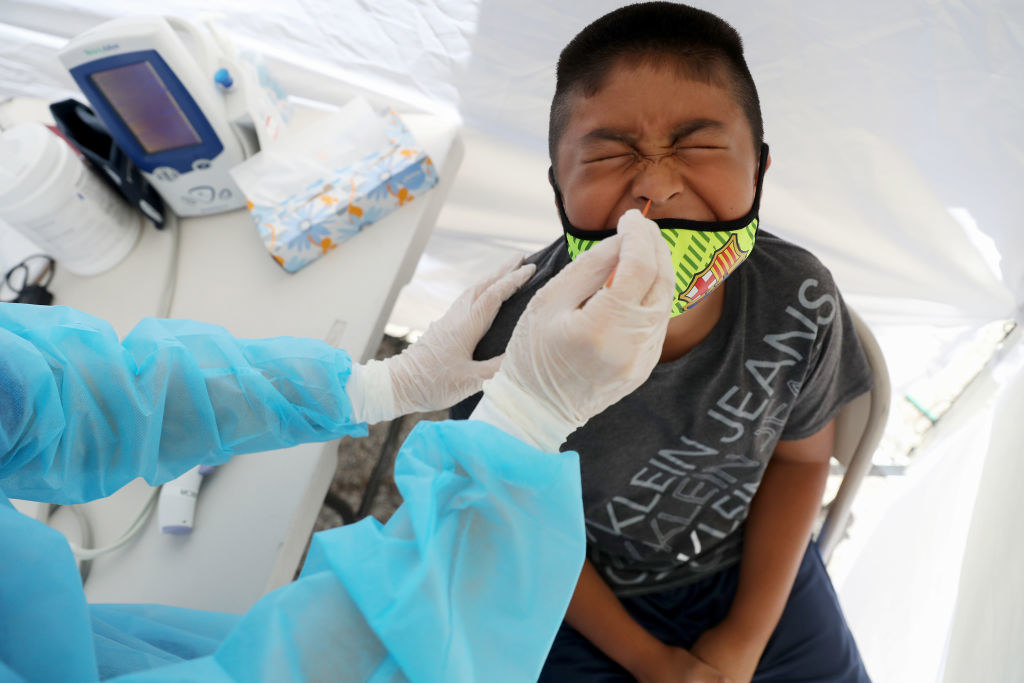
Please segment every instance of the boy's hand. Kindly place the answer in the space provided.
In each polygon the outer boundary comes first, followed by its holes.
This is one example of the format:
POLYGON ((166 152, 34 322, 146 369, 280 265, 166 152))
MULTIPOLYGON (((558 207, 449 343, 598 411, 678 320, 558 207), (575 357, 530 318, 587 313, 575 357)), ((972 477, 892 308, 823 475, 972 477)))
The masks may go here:
POLYGON ((641 670, 633 672, 640 683, 733 683, 733 680, 689 651, 676 647, 666 646, 658 656, 646 662, 641 670))
POLYGON ((722 624, 704 632, 690 650, 691 654, 707 664, 727 674, 734 683, 747 683, 752 679, 761 655, 760 649, 747 646, 743 641, 737 638, 722 624))

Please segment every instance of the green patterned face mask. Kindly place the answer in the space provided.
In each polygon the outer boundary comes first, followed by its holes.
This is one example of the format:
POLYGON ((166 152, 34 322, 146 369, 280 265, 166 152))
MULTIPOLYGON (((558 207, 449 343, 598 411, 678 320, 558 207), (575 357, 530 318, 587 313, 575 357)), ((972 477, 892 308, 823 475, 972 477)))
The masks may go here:
MULTIPOLYGON (((754 246, 759 219, 758 212, 769 147, 763 143, 761 153, 755 196, 751 209, 746 216, 730 221, 700 221, 666 218, 654 219, 670 248, 676 279, 675 297, 672 313, 674 317, 695 306, 722 283, 750 254, 754 246)), ((566 215, 560 191, 552 182, 570 256, 573 260, 601 240, 615 234, 615 230, 590 231, 578 229, 570 224, 566 215)))

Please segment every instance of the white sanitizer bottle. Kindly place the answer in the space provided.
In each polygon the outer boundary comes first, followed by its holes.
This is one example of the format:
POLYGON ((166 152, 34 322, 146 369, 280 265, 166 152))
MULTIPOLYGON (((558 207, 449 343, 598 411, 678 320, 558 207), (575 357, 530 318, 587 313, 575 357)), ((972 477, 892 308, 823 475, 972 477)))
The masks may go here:
POLYGON ((49 254, 72 273, 83 276, 96 275, 113 267, 129 254, 140 235, 142 217, 89 169, 67 142, 41 123, 24 123, 0 133, 0 218, 49 254))

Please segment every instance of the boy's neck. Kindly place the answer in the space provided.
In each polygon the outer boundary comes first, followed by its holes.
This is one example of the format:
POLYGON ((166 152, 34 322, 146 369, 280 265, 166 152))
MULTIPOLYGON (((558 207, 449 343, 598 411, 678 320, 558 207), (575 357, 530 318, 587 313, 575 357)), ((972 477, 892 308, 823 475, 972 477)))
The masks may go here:
POLYGON ((697 306, 670 320, 666 334, 661 357, 659 362, 664 363, 680 358, 704 340, 720 320, 724 307, 725 289, 729 282, 725 282, 711 293, 697 306))

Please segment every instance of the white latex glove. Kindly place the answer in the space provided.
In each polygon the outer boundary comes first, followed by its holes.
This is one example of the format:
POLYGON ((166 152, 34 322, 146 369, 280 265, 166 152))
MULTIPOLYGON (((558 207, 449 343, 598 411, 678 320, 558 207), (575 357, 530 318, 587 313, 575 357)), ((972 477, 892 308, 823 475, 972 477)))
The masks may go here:
POLYGON ((546 451, 556 452, 565 439, 586 421, 630 393, 646 380, 660 357, 671 309, 674 287, 670 251, 656 224, 632 209, 620 218, 617 235, 602 241, 566 267, 533 297, 511 336, 500 371, 483 385, 485 395, 471 417, 489 422, 546 451), (614 281, 602 289, 614 270, 614 281))
POLYGON ((479 341, 491 325, 501 305, 534 274, 534 264, 521 265, 523 259, 516 257, 489 277, 463 293, 440 319, 432 323, 420 339, 400 354, 381 361, 373 360, 354 366, 346 389, 353 406, 353 415, 358 421, 372 424, 414 412, 444 409, 479 391, 483 381, 491 377, 501 364, 502 356, 485 361, 473 361, 472 354, 479 341))

